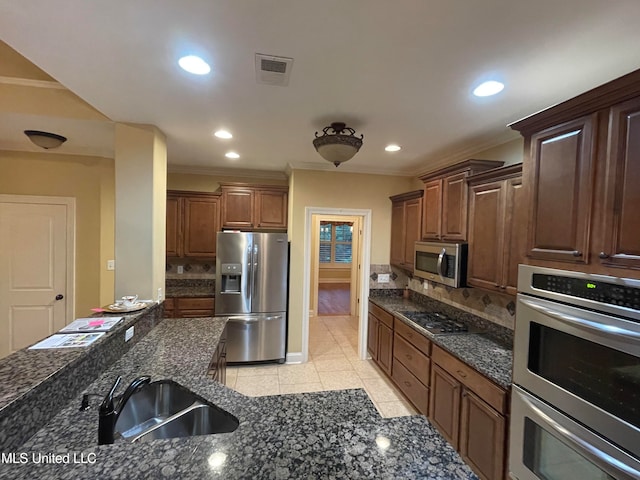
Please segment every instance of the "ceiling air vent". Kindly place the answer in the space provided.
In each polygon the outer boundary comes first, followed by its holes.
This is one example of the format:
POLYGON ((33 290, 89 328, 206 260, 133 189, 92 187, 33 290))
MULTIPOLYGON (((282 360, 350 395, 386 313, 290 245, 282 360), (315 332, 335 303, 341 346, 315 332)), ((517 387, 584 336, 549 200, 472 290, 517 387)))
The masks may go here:
POLYGON ((264 84, 282 86, 287 86, 289 82, 289 77, 293 62, 293 58, 282 57, 260 54, 256 54, 255 57, 256 79, 257 83, 264 84))

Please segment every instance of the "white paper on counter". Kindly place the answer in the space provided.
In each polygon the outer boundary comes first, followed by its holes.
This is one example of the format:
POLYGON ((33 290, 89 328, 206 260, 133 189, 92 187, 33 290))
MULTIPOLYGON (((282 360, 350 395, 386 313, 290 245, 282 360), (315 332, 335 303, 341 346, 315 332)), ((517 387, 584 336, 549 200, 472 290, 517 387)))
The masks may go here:
POLYGON ((124 317, 92 317, 88 318, 80 318, 75 320, 71 323, 60 330, 61 333, 72 332, 106 332, 122 321, 124 317))
POLYGON ((79 333, 59 334, 55 334, 28 348, 30 349, 54 349, 63 348, 86 347, 90 345, 106 333, 103 332, 97 332, 93 333, 79 333))

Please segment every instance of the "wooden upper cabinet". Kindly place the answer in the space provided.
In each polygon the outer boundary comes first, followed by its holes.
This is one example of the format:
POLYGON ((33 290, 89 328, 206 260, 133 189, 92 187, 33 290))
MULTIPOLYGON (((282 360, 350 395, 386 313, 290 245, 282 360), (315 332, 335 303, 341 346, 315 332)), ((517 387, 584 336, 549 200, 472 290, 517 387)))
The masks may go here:
POLYGON ((528 249, 528 255, 533 258, 584 264, 588 258, 591 209, 594 186, 594 130, 597 120, 595 114, 540 131, 531 137, 532 197, 533 207, 530 213, 528 249))
POLYGON ((391 235, 390 263, 413 272, 415 242, 420 240, 421 236, 422 209, 423 207, 422 190, 419 190, 389 197, 392 202, 391 235))
POLYGON ((213 196, 209 198, 197 197, 186 197, 183 199, 184 203, 184 234, 183 253, 185 257, 211 258, 215 258, 216 254, 217 233, 219 229, 219 197, 213 196))
POLYGON ((181 255, 182 216, 181 211, 181 201, 179 197, 175 197, 168 195, 166 207, 166 256, 173 257, 177 257, 181 255))
POLYGON ((467 238, 468 212, 468 186, 466 180, 469 175, 502 166, 504 162, 487 160, 477 160, 471 159, 419 177, 424 183, 423 215, 422 222, 422 236, 424 240, 457 242, 465 242, 467 238))
POLYGON ((213 193, 178 191, 168 191, 167 196, 166 223, 166 257, 192 257, 206 259, 216 258, 216 234, 220 225, 219 194, 213 193))
POLYGON ((469 178, 470 193, 469 210, 469 244, 468 283, 473 286, 515 294, 517 281, 517 267, 524 255, 524 241, 526 229, 526 218, 521 175, 522 165, 518 164, 485 172, 469 178))
POLYGON ((425 183, 424 190, 423 218, 422 225, 422 237, 426 240, 439 240, 441 236, 442 218, 442 179, 436 179, 425 183))
POLYGON ((606 162, 604 223, 602 247, 598 255, 600 262, 605 265, 617 266, 640 269, 640 97, 612 107, 610 112, 608 144, 606 162))
POLYGON ((283 186, 263 186, 244 184, 221 184, 222 198, 222 207, 221 211, 222 227, 243 230, 254 230, 265 229, 286 230, 287 226, 288 198, 288 188, 283 186))

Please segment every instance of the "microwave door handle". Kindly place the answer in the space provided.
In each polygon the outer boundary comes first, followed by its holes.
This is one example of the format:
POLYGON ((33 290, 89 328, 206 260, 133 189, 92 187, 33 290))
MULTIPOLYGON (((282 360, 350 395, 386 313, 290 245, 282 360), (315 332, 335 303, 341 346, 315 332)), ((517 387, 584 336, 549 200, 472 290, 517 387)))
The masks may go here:
POLYGON ((635 478, 634 475, 637 475, 637 470, 627 465, 597 448, 557 422, 544 412, 537 406, 538 401, 533 401, 520 395, 519 398, 526 403, 529 408, 549 427, 556 432, 559 436, 575 446, 577 451, 583 450, 597 465, 606 471, 612 468, 625 475, 626 479, 628 474, 630 479, 635 478))
POLYGON ((600 334, 604 334, 607 336, 622 336, 636 340, 640 339, 640 333, 615 326, 609 325, 605 325, 599 322, 581 318, 554 310, 538 304, 532 300, 521 298, 521 302, 534 310, 567 324, 575 326, 580 326, 595 331, 600 334))
POLYGON ((441 252, 438 256, 437 267, 437 272, 443 280, 445 276, 443 272, 443 264, 446 264, 445 256, 446 254, 446 250, 444 247, 441 252))

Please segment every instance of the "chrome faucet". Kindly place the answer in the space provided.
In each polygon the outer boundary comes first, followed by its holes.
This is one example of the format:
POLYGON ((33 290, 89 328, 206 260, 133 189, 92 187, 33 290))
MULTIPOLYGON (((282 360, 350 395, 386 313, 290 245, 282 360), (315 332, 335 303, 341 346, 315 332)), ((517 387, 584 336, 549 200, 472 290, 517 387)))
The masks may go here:
POLYGON ((133 380, 126 389, 119 401, 117 407, 114 406, 114 395, 122 377, 118 376, 110 390, 105 397, 99 408, 98 445, 111 444, 114 442, 114 433, 117 420, 122 410, 126 403, 133 394, 145 385, 149 384, 151 379, 150 376, 141 376, 133 380))

